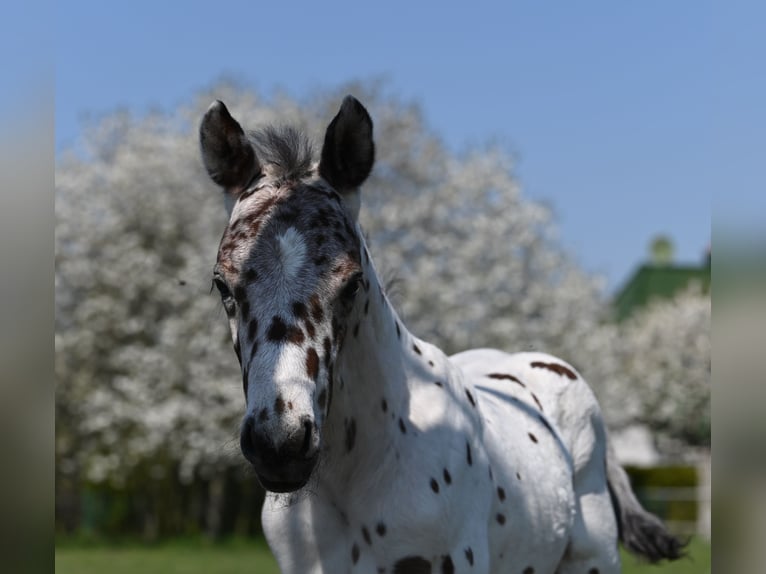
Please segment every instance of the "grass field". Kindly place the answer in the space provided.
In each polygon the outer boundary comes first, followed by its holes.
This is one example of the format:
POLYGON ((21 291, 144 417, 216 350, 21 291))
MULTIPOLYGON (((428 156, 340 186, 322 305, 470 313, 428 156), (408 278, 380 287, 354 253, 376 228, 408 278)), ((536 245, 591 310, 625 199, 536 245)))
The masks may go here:
MULTIPOLYGON (((184 540, 154 546, 124 545, 101 546, 62 543, 56 547, 55 564, 57 574, 240 574, 244 573, 267 574, 279 574, 279 570, 264 541, 260 540, 247 541, 239 540, 214 545, 202 542, 196 543, 184 540)), ((709 574, 711 570, 711 546, 699 540, 693 540, 689 549, 689 558, 674 563, 652 566, 638 563, 632 556, 623 555, 623 570, 625 574, 709 574)))

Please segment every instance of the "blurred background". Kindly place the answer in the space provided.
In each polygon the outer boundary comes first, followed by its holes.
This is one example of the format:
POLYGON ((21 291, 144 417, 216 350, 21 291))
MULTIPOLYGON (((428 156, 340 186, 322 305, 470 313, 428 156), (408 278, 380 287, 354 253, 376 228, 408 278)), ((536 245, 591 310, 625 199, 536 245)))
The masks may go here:
MULTIPOLYGON (((466 8, 394 2, 371 8, 337 1, 311 6, 243 2, 111 5, 68 0, 57 7, 55 121, 55 498, 56 568, 62 572, 194 572, 277 571, 260 536, 261 490, 238 451, 238 426, 243 408, 237 365, 218 298, 210 294, 211 267, 226 219, 221 198, 201 166, 197 137, 198 122, 211 100, 222 99, 246 129, 281 121, 301 126, 318 143, 345 93, 356 94, 373 116, 378 154, 374 173, 363 189, 362 219, 378 266, 395 282, 394 301, 411 331, 450 353, 479 346, 552 352, 573 363, 594 388, 640 500, 690 541, 691 559, 661 568, 646 568, 626 557, 626 572, 709 572, 711 568, 711 198, 724 185, 753 191, 758 133, 747 110, 759 92, 712 80, 710 67, 722 66, 721 33, 736 29, 724 15, 706 3, 643 3, 631 7, 596 1, 553 7, 526 3, 466 8), (710 121, 716 103, 735 92, 743 98, 730 123, 710 121), (720 143, 736 140, 752 148, 750 157, 720 143), (736 164, 737 177, 726 178, 718 166, 736 164)), ((755 206, 725 200, 715 247, 728 254, 726 279, 751 270, 746 281, 729 281, 722 301, 747 301, 726 325, 733 341, 743 320, 758 334, 757 309, 763 242, 758 240, 764 196, 753 193, 755 206)), ((732 52, 753 59, 747 26, 738 26, 732 52)), ((757 360, 728 363, 751 374, 746 389, 758 388, 757 360)), ((728 414, 736 420, 740 407, 729 403, 728 414)), ((743 425, 731 436, 751 438, 743 425)))

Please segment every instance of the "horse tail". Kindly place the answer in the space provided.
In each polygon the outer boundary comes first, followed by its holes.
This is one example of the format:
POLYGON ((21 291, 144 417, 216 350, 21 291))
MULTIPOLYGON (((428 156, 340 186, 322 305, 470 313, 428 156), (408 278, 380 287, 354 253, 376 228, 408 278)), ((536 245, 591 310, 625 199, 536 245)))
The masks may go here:
POLYGON ((643 557, 653 564, 663 559, 675 560, 685 555, 684 549, 689 541, 682 541, 670 534, 665 525, 658 517, 645 510, 637 499, 631 487, 629 477, 617 460, 612 445, 608 443, 606 464, 608 485, 617 520, 619 538, 625 548, 632 553, 643 557))

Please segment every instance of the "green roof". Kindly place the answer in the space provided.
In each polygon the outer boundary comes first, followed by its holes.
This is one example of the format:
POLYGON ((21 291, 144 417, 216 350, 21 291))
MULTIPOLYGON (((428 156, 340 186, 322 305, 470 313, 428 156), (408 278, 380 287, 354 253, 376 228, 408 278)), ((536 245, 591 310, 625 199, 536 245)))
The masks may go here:
POLYGON ((690 286, 697 282, 705 293, 709 292, 711 274, 709 265, 699 266, 684 266, 653 264, 643 264, 633 275, 616 295, 613 302, 616 317, 618 321, 625 319, 635 310, 644 306, 654 299, 669 299, 690 286))

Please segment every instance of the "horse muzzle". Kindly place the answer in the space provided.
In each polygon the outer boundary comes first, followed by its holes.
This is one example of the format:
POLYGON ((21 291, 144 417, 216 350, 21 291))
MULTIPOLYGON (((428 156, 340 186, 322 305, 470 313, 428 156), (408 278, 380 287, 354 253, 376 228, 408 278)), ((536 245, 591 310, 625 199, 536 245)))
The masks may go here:
POLYGON ((266 490, 280 493, 297 491, 308 482, 318 459, 318 438, 315 433, 313 421, 308 417, 303 417, 300 425, 287 434, 285 439, 278 444, 255 424, 254 417, 250 416, 245 419, 241 432, 240 445, 243 455, 254 468, 259 481, 266 490))

